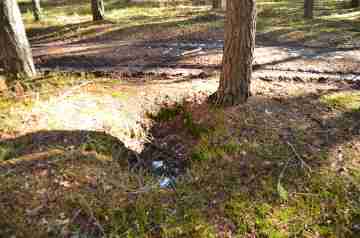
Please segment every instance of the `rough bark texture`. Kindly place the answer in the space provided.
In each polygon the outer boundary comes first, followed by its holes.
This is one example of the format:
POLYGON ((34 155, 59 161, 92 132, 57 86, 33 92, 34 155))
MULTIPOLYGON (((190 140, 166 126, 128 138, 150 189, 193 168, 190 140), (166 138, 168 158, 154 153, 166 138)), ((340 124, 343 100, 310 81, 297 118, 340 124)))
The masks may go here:
POLYGON ((304 0, 304 18, 311 19, 313 18, 314 0, 304 0))
POLYGON ((91 4, 92 10, 93 20, 95 21, 104 20, 104 16, 105 12, 103 0, 91 0, 91 4))
POLYGON ((210 97, 210 100, 217 105, 230 106, 245 103, 250 95, 250 84, 252 72, 252 65, 255 42, 256 9, 255 0, 227 0, 225 31, 224 53, 222 65, 222 73, 220 79, 220 83, 218 91, 210 97))
POLYGON ((42 12, 41 11, 40 0, 32 0, 32 3, 33 13, 35 21, 40 21, 41 19, 42 12))
POLYGON ((351 2, 351 6, 352 8, 356 8, 360 6, 360 0, 352 0, 351 2))
POLYGON ((26 77, 32 77, 36 74, 31 51, 22 20, 20 11, 16 0, 1 0, 0 3, 0 60, 4 69, 6 73, 16 75, 20 75, 26 77))
POLYGON ((221 0, 212 0, 212 8, 215 9, 219 9, 221 6, 221 0))

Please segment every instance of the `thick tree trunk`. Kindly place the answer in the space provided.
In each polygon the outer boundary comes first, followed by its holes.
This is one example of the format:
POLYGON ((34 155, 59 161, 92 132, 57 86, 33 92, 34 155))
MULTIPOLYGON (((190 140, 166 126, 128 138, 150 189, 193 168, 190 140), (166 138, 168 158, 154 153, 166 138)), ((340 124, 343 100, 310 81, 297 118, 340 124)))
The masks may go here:
POLYGON ((351 2, 351 6, 352 8, 356 8, 360 6, 360 0, 352 0, 351 2))
POLYGON ((212 8, 215 9, 219 9, 221 6, 221 0, 212 0, 212 8))
POLYGON ((224 52, 222 66, 222 73, 220 79, 220 84, 217 92, 210 96, 210 100, 217 105, 230 106, 245 103, 250 95, 250 84, 252 72, 252 65, 255 42, 256 10, 256 5, 255 0, 227 0, 226 12, 225 35, 224 52))
POLYGON ((104 20, 104 16, 105 12, 103 0, 91 0, 91 4, 92 10, 93 20, 96 21, 104 20))
POLYGON ((313 12, 314 4, 314 0, 304 0, 304 18, 311 19, 313 18, 313 12))
POLYGON ((39 21, 41 20, 41 16, 42 12, 41 11, 40 0, 32 0, 33 13, 35 21, 39 21))
POLYGON ((6 73, 16 75, 16 76, 20 75, 26 77, 32 77, 36 74, 31 51, 22 20, 20 11, 16 0, 1 0, 0 3, 0 60, 3 66, 6 73))

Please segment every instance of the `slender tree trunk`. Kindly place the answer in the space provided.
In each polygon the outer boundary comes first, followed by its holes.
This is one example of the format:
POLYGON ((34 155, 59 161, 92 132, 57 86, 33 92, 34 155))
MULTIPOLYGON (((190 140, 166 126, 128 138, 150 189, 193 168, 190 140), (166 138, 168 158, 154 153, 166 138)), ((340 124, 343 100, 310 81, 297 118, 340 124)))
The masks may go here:
POLYGON ((219 87, 217 92, 210 96, 210 100, 217 105, 230 106, 245 103, 250 95, 250 86, 252 71, 252 65, 255 42, 256 12, 256 4, 255 0, 227 0, 226 12, 225 35, 224 52, 222 66, 222 74, 221 74, 219 87))
POLYGON ((219 9, 221 6, 221 0, 212 0, 212 8, 215 9, 219 9))
POLYGON ((360 6, 360 0, 352 0, 351 2, 351 6, 352 8, 356 8, 360 6))
POLYGON ((314 0, 304 0, 304 18, 311 19, 313 18, 314 0))
POLYGON ((31 51, 23 23, 19 7, 16 0, 1 0, 0 3, 0 61, 2 61, 2 64, 6 73, 11 74, 16 76, 20 75, 26 77, 33 77, 36 73, 34 65, 31 51))
POLYGON ((93 20, 96 21, 104 20, 104 16, 105 12, 103 0, 91 0, 91 4, 92 10, 93 20))
POLYGON ((35 21, 40 21, 41 19, 42 12, 41 11, 40 0, 32 0, 33 13, 35 21))
POLYGON ((221 6, 224 11, 226 8, 226 0, 221 0, 221 6))

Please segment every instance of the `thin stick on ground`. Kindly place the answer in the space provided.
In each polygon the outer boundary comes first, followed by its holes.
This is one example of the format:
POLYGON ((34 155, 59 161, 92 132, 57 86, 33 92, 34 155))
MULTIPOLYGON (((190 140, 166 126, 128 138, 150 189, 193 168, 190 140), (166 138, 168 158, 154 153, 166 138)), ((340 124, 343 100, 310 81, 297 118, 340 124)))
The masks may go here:
POLYGON ((312 171, 311 167, 306 163, 298 153, 295 148, 294 145, 292 145, 288 140, 287 143, 292 150, 297 159, 301 162, 302 166, 302 167, 306 167, 310 172, 312 171))

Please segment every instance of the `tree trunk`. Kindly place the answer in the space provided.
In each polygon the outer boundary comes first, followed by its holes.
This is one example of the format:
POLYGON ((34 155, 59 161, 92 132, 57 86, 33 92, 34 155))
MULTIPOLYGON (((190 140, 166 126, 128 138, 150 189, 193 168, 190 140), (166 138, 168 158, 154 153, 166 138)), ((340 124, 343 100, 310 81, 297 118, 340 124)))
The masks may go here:
POLYGON ((360 0, 352 0, 351 2, 351 6, 352 8, 356 8, 360 6, 360 0))
POLYGON ((226 0, 221 0, 221 6, 224 11, 226 8, 226 0))
POLYGON ((92 10, 93 20, 96 21, 104 20, 104 12, 105 12, 103 0, 91 0, 91 4, 92 10))
POLYGON ((222 70, 219 87, 217 92, 210 96, 210 101, 217 105, 230 106, 245 103, 250 95, 250 86, 252 71, 252 65, 255 42, 256 12, 256 5, 255 0, 227 0, 226 13, 225 33, 224 52, 222 66, 222 70))
POLYGON ((41 19, 41 13, 42 15, 41 11, 40 0, 32 0, 33 13, 35 21, 40 21, 41 19))
POLYGON ((20 10, 16 0, 1 0, 0 3, 0 61, 2 61, 2 64, 6 73, 11 74, 16 76, 31 77, 35 76, 36 73, 34 65, 31 51, 21 16, 20 10))
POLYGON ((311 19, 313 18, 313 12, 314 4, 314 0, 304 0, 304 18, 311 19))
POLYGON ((221 0, 212 0, 212 8, 215 9, 219 9, 221 6, 221 0))

